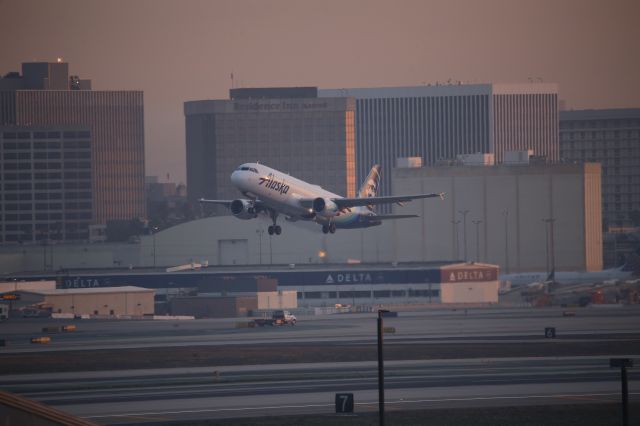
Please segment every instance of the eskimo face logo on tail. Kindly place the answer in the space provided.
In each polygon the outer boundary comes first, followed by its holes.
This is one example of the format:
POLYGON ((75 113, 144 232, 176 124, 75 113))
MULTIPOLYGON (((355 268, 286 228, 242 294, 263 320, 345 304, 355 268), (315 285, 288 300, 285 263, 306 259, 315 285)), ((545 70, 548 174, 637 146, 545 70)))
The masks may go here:
POLYGON ((259 185, 263 185, 267 188, 280 193, 281 194, 286 194, 290 188, 289 185, 285 185, 284 179, 280 182, 277 181, 271 172, 267 177, 259 177, 259 185))

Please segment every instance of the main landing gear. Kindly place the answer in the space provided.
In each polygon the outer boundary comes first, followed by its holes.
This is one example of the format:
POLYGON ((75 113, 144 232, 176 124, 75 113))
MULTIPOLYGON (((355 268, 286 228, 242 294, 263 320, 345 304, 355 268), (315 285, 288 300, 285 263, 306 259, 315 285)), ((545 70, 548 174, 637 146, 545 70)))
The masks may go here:
POLYGON ((277 217, 278 215, 275 211, 271 210, 269 212, 271 218, 273 222, 273 225, 268 226, 268 234, 271 235, 280 235, 282 231, 281 227, 280 226, 276 224, 277 217))
POLYGON ((335 223, 331 223, 328 225, 322 225, 322 232, 325 234, 330 233, 334 234, 336 231, 336 227, 335 223))
POLYGON ((280 226, 278 225, 271 225, 268 227, 268 231, 269 235, 275 235, 273 234, 280 235, 282 231, 282 230, 280 226))

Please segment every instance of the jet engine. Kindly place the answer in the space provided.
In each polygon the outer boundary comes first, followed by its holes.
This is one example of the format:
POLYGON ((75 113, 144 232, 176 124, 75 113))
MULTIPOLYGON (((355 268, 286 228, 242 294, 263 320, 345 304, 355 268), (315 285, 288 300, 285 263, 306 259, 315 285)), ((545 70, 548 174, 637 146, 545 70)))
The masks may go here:
POLYGON ((251 200, 236 199, 231 202, 230 207, 232 214, 236 217, 240 219, 247 220, 252 219, 257 217, 257 212, 254 204, 251 200))
POLYGON ((319 214, 323 216, 335 216, 338 212, 338 207, 335 202, 324 198, 319 197, 315 199, 314 198, 312 206, 314 211, 319 214))

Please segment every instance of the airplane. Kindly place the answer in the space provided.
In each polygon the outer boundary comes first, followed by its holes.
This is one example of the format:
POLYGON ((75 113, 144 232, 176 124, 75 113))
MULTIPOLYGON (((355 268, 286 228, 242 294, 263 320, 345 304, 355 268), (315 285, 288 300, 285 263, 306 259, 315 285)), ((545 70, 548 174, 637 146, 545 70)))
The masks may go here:
POLYGON ((396 203, 401 205, 412 200, 437 197, 443 199, 445 194, 439 193, 393 196, 377 196, 380 179, 380 165, 374 165, 361 187, 356 198, 346 198, 328 191, 319 186, 301 180, 259 163, 244 163, 232 172, 230 179, 234 185, 247 199, 224 200, 200 199, 199 203, 225 205, 235 217, 246 220, 255 218, 262 213, 269 215, 273 223, 268 228, 269 235, 281 235, 282 229, 277 223, 277 218, 281 213, 289 221, 306 220, 315 222, 322 225, 322 233, 335 233, 338 228, 350 229, 363 228, 379 225, 385 220, 413 218, 419 215, 409 215, 393 214, 381 215, 374 212, 373 205, 396 203))
POLYGON ((569 271, 565 272, 553 272, 549 274, 542 272, 517 273, 500 275, 500 281, 510 281, 513 286, 517 286, 541 283, 553 282, 557 284, 575 284, 601 282, 608 280, 623 280, 632 276, 633 272, 625 270, 625 265, 620 267, 608 269, 600 271, 588 272, 569 271))

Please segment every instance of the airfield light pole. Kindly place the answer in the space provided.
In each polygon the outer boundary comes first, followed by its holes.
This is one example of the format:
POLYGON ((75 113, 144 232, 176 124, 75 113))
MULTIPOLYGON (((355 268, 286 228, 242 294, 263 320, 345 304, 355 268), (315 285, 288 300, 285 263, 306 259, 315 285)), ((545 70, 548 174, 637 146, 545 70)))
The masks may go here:
POLYGON ((462 215, 463 219, 463 254, 464 259, 465 263, 468 259, 467 252, 467 242, 466 221, 466 217, 469 212, 468 208, 463 210, 459 210, 458 213, 462 215))
POLYGON ((453 248, 455 260, 459 260, 459 238, 458 225, 462 222, 459 220, 452 220, 451 222, 453 225, 453 231, 454 237, 453 248))
POLYGON ((264 229, 260 228, 256 230, 256 232, 259 237, 259 264, 262 265, 262 238, 264 231, 264 229))
POLYGON ((555 218, 551 217, 544 220, 543 218, 544 222, 548 224, 547 245, 548 253, 548 263, 550 263, 550 271, 548 271, 548 274, 555 274, 555 258, 554 235, 554 226, 555 218))
POLYGON ((156 260, 157 256, 156 247, 156 233, 159 228, 157 226, 153 226, 151 232, 152 232, 153 244, 153 267, 156 268, 156 260))
POLYGON ((480 220, 472 220, 472 223, 475 225, 476 229, 476 262, 480 262, 480 240, 479 225, 483 222, 480 220))
POLYGON ((505 228, 504 235, 505 233, 505 273, 509 275, 509 263, 508 236, 508 220, 509 212, 508 208, 503 209, 503 213, 505 220, 504 224, 505 228))
POLYGON ((377 324, 378 354, 378 371, 379 415, 379 425, 384 426, 384 370, 383 347, 383 336, 384 332, 383 323, 383 314, 389 312, 388 310, 378 310, 377 324))

